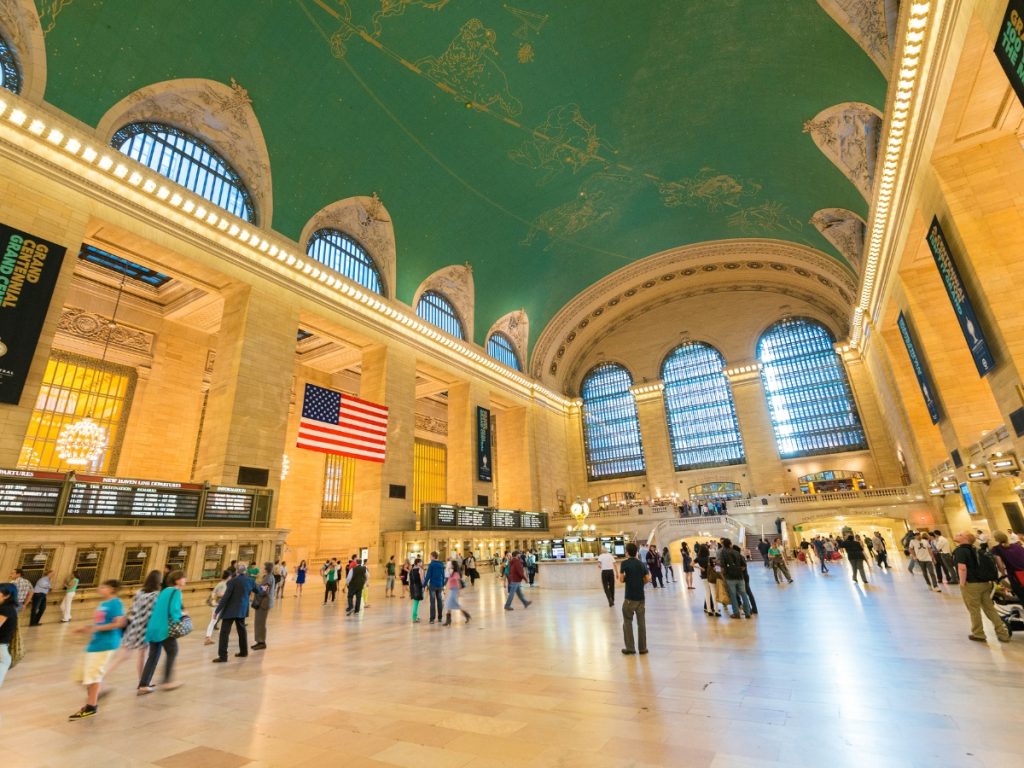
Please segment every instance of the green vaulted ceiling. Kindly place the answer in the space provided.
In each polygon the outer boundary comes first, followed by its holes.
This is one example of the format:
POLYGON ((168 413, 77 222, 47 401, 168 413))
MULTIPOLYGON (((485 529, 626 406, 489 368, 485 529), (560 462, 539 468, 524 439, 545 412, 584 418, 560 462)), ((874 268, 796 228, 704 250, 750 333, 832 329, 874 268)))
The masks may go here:
POLYGON ((268 146, 273 176, 273 229, 296 239, 310 216, 331 201, 377 191, 393 218, 398 251, 397 298, 409 302, 421 281, 438 267, 469 262, 475 272, 477 341, 499 315, 521 307, 528 311, 534 339, 559 308, 590 283, 633 260, 679 245, 721 238, 772 237, 807 244, 840 257, 808 221, 819 208, 840 207, 867 214, 863 197, 802 130, 805 121, 841 101, 883 105, 886 81, 866 54, 813 0, 512 0, 175 0, 161 3, 118 0, 37 0, 47 32, 47 100, 93 126, 113 104, 140 87, 174 78, 235 79, 248 90, 268 146))

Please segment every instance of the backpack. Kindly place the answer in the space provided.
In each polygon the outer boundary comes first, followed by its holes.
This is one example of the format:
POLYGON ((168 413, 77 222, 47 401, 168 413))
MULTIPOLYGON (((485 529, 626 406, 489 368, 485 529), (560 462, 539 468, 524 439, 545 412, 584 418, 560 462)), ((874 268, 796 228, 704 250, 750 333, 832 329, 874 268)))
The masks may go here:
POLYGON ((977 561, 978 571, 979 576, 985 581, 998 582, 1000 577, 998 571, 995 559, 987 549, 982 551, 974 550, 977 561))
POLYGON ((729 557, 725 558, 724 572, 727 579, 732 580, 741 580, 743 577, 743 571, 742 566, 739 560, 739 556, 735 552, 731 552, 729 557))

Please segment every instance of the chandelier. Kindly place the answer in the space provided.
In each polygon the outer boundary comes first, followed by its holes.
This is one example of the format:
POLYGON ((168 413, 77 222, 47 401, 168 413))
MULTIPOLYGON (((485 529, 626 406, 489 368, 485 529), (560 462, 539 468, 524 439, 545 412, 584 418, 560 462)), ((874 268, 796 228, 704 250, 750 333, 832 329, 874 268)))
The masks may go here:
POLYGON ((85 417, 63 428, 56 442, 56 452, 63 462, 70 466, 84 466, 96 462, 103 454, 107 446, 107 434, 106 429, 97 423, 90 417, 85 417))

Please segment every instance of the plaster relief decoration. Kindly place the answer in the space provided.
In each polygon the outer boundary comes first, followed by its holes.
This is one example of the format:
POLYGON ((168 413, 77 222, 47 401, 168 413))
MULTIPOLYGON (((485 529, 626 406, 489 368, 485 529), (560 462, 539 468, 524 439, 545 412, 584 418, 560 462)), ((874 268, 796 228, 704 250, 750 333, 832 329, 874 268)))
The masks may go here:
POLYGON ((589 121, 584 117, 579 106, 573 102, 550 109, 544 122, 534 128, 530 133, 530 137, 518 147, 507 152, 509 159, 519 164, 543 172, 536 185, 543 186, 567 169, 574 175, 593 162, 605 162, 600 153, 602 148, 609 149, 598 135, 596 124, 589 121))
POLYGON ((755 234, 800 231, 803 226, 802 222, 788 213, 785 205, 776 201, 767 201, 763 203, 743 208, 731 214, 727 219, 727 224, 745 234, 755 234))
POLYGON ((79 339, 103 345, 104 344, 134 353, 152 354, 154 334, 118 323, 112 323, 111 318, 97 313, 88 312, 82 309, 73 307, 65 307, 58 322, 58 332, 79 339))
POLYGON ((102 117, 97 130, 108 145, 116 131, 132 122, 155 122, 167 124, 197 136, 223 155, 237 171, 253 199, 259 224, 268 229, 272 224, 272 191, 270 162, 263 135, 246 89, 232 79, 230 85, 204 79, 178 79, 159 83, 137 90, 116 104, 102 117))
POLYGON ((683 206, 704 208, 710 212, 716 212, 725 208, 739 208, 743 202, 756 196, 762 189, 761 185, 751 180, 739 178, 710 167, 703 167, 693 177, 687 177, 674 181, 662 181, 657 185, 663 203, 667 208, 683 206))
MULTIPOLYGON (((21 79, 20 95, 35 102, 42 102, 45 90, 47 67, 45 49, 44 30, 41 23, 41 16, 32 0, 3 0, 0 4, 0 31, 9 44, 13 47, 21 79)), ((60 3, 48 2, 40 4, 40 9, 60 3)))
POLYGON ((320 229, 335 229, 357 241, 373 260, 384 282, 384 296, 393 296, 396 283, 397 257, 393 224, 389 212, 375 192, 368 196, 355 196, 331 203, 320 210, 307 222, 300 235, 300 243, 305 250, 311 236, 320 229))
POLYGON ((882 117, 876 109, 867 104, 851 102, 836 105, 825 110, 804 124, 804 132, 809 134, 816 145, 854 184, 867 201, 871 199, 877 155, 878 143, 881 135, 882 117))
POLYGON ((511 340, 518 356, 524 367, 527 358, 529 331, 529 320, 525 310, 519 309, 508 313, 501 317, 492 325, 487 334, 488 340, 493 333, 498 332, 503 334, 511 340))
POLYGON ((896 4, 886 0, 818 0, 819 4, 835 21, 867 54, 886 77, 889 73, 890 48, 886 10, 886 6, 896 4))
POLYGON ((415 430, 445 436, 448 434, 448 422, 438 418, 417 413, 415 416, 415 430))
POLYGON ((866 227, 865 221, 854 212, 840 208, 825 208, 814 213, 810 222, 834 246, 859 275, 864 248, 866 227))
POLYGON ((427 291, 434 291, 443 295, 452 303, 462 322, 466 340, 473 340, 473 323, 475 304, 475 293, 472 267, 468 264, 445 267, 433 273, 419 286, 412 303, 414 309, 418 304, 420 296, 427 291))

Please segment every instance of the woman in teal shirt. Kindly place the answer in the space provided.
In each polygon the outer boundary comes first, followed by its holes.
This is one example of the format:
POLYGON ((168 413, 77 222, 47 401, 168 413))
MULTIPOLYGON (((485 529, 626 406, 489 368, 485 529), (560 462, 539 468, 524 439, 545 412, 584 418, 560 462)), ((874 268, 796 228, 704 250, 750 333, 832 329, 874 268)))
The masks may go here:
POLYGON ((166 659, 162 689, 171 691, 181 684, 172 681, 174 663, 178 652, 177 639, 170 636, 170 624, 180 621, 183 615, 181 588, 186 584, 186 579, 182 571, 175 571, 168 575, 166 582, 168 586, 161 591, 153 607, 145 632, 145 640, 149 645, 149 652, 137 690, 138 696, 152 693, 155 689, 152 682, 162 652, 166 652, 166 659))
POLYGON ((775 539, 768 551, 776 583, 781 583, 780 572, 787 579, 788 583, 794 583, 792 579, 785 561, 783 550, 783 545, 779 539, 775 539))

